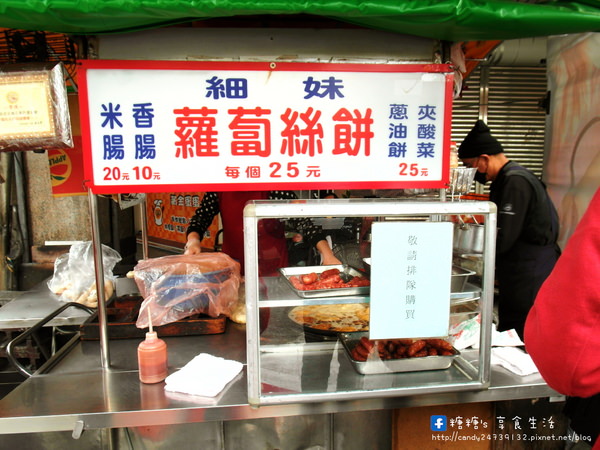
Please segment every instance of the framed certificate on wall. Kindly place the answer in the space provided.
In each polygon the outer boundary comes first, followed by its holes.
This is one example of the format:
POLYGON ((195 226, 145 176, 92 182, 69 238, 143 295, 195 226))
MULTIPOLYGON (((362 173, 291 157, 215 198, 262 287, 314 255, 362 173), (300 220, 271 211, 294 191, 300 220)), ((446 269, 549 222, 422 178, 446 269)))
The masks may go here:
POLYGON ((62 65, 58 63, 53 65, 31 64, 3 66, 0 76, 0 150, 6 151, 67 148, 73 145, 68 101, 62 65))

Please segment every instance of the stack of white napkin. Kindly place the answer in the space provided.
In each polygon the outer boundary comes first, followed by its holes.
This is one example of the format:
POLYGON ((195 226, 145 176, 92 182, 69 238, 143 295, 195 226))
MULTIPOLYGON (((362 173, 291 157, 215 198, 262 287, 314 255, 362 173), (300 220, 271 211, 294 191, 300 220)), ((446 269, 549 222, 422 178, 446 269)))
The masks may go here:
POLYGON ((205 353, 201 353, 195 357, 182 368, 167 377, 165 381, 165 390, 171 392, 175 392, 199 396, 210 397, 215 397, 224 389, 226 385, 236 377, 242 370, 243 364, 237 361, 232 360, 228 360, 205 353))
POLYGON ((530 355, 526 353, 522 350, 516 347, 494 347, 491 351, 491 358, 490 360, 491 364, 499 365, 512 372, 518 375, 524 376, 539 372, 530 355))
MULTIPOLYGON (((493 365, 500 365, 511 372, 521 376, 524 376, 539 372, 530 356, 518 347, 525 346, 517 333, 514 329, 498 332, 495 324, 492 324, 491 344, 492 346, 490 362, 493 365)), ((471 347, 475 349, 479 347, 480 317, 476 316, 461 323, 454 327, 451 331, 451 341, 456 349, 461 350, 471 347)))

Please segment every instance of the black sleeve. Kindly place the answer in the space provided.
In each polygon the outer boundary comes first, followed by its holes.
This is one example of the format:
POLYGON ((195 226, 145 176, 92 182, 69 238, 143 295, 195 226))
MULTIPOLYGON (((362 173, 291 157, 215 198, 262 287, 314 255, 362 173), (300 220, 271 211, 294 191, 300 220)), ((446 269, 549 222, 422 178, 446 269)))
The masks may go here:
POLYGON ((269 194, 269 199, 272 200, 293 200, 298 199, 298 198, 294 191, 270 191, 269 194))
POLYGON ((515 243, 522 235, 530 207, 534 194, 531 184, 522 176, 515 175, 506 178, 505 184, 503 187, 501 203, 498 207, 498 224, 497 247, 497 254, 503 254, 512 248, 515 243))
POLYGON ((218 196, 216 192, 207 192, 204 196, 199 207, 196 210, 194 215, 190 220, 186 235, 192 232, 197 232, 201 238, 208 229, 216 215, 220 213, 218 196))
POLYGON ((311 218, 296 218, 287 220, 289 225, 297 232, 303 236, 303 237, 309 245, 314 246, 320 241, 326 239, 327 233, 323 231, 322 227, 314 224, 311 218))
MULTIPOLYGON (((314 246, 320 241, 326 238, 327 233, 323 232, 322 227, 314 224, 310 218, 291 218, 287 220, 287 226, 303 236, 303 237, 309 245, 314 246)), ((278 200, 294 200, 299 198, 293 191, 270 191, 269 195, 269 199, 278 200)))

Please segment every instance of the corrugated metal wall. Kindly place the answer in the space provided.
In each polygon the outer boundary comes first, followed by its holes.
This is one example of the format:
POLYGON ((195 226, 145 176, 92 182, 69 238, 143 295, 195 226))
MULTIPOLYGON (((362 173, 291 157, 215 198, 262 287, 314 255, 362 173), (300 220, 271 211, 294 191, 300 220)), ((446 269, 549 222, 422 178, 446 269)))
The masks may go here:
POLYGON ((494 136, 501 142, 508 157, 535 172, 538 176, 542 176, 544 149, 546 110, 543 105, 547 89, 546 69, 544 66, 528 67, 487 66, 481 65, 469 78, 460 98, 453 101, 452 140, 460 144, 475 122, 480 117, 488 123, 494 136))

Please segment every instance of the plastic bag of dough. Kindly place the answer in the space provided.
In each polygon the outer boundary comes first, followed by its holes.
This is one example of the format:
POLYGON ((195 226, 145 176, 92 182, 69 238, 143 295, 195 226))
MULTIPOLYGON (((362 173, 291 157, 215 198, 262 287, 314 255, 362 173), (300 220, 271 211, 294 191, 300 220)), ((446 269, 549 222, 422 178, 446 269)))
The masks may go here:
MULTIPOLYGON (((53 275, 47 284, 50 290, 58 296, 59 300, 66 302, 75 302, 83 304, 89 307, 97 307, 97 294, 94 255, 91 240, 73 244, 70 248, 69 252, 59 256, 55 261, 53 275)), ((104 277, 105 298, 108 300, 114 291, 115 281, 113 270, 116 264, 122 259, 119 253, 106 245, 101 245, 104 277)))
POLYGON ((240 264, 224 253, 218 252, 193 255, 172 255, 140 261, 129 276, 133 276, 140 293, 144 299, 135 325, 139 328, 147 328, 149 324, 147 308, 150 308, 153 326, 158 326, 173 322, 192 315, 202 313, 215 318, 222 314, 230 318, 237 303, 242 277, 240 273, 240 264))

